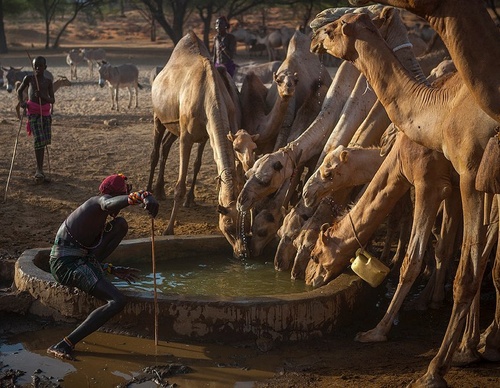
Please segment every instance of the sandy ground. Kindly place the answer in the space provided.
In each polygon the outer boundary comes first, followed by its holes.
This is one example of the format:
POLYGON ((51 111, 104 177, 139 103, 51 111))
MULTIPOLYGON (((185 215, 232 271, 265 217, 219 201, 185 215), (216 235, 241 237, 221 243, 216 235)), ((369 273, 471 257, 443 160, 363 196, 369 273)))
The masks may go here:
MULTIPOLYGON (((27 248, 49 247, 60 224, 67 215, 87 198, 97 193, 98 184, 107 175, 118 172, 125 173, 136 188, 144 188, 147 183, 150 166, 149 160, 152 146, 152 119, 149 76, 151 69, 168 61, 169 47, 165 44, 148 44, 146 39, 137 41, 119 40, 116 35, 108 41, 92 42, 106 47, 111 64, 131 62, 139 66, 142 88, 139 92, 139 108, 126 109, 127 93, 121 90, 121 112, 111 111, 108 90, 99 88, 96 76, 91 77, 87 68, 79 67, 79 77, 72 86, 60 89, 56 94, 55 112, 53 118, 53 141, 46 159, 46 172, 50 172, 51 183, 35 185, 33 179, 35 164, 32 140, 14 114, 15 97, 0 90, 0 185, 2 197, 0 207, 0 257, 14 259, 27 248), (5 189, 17 137, 18 141, 9 188, 5 189)), ((382 297, 378 306, 368 306, 350 326, 321 341, 279 346, 265 353, 252 346, 239 366, 225 369, 225 379, 217 380, 199 371, 200 386, 223 387, 235 386, 240 377, 230 377, 235 371, 246 367, 249 372, 244 381, 260 381, 260 387, 401 387, 423 374, 429 362, 438 350, 450 312, 450 303, 438 311, 402 311, 388 343, 362 344, 353 341, 356 331, 371 329, 381 317, 387 305, 387 298, 382 297)), ((180 209, 175 234, 220 234, 217 226, 215 172, 211 148, 207 145, 196 191, 196 206, 180 209)), ((446 377, 452 387, 491 387, 500 385, 500 365, 480 363, 466 368, 452 368, 446 377)), ((178 170, 177 148, 174 144, 165 174, 167 199, 160 202, 160 212, 156 222, 156 233, 161 234, 168 220, 172 202, 172 189, 178 170)), ((150 223, 145 212, 136 207, 123 210, 130 226, 128 238, 149 237, 150 223)), ((63 51, 72 47, 68 45, 59 51, 29 50, 31 57, 41 54, 47 56, 48 68, 55 76, 70 75, 63 51)), ((43 330, 47 326, 37 321, 17 326, 16 317, 2 316, 2 336, 24 335, 43 330)), ((230 365, 235 354, 241 350, 233 347, 218 348, 202 345, 202 351, 214 365, 222 363, 230 365)), ((0 58, 2 65, 31 67, 25 49, 19 48, 0 58)), ((96 350, 86 354, 82 346, 81 358, 88 361, 97 358, 97 363, 120 362, 122 356, 96 350)), ((486 299, 481 323, 483 330, 492 319, 493 302, 486 299)), ((184 363, 196 367, 195 358, 178 356, 184 363)), ((154 364, 154 359, 145 357, 139 360, 144 366, 154 364)), ((88 342, 103 341, 100 333, 94 333, 88 342)), ((131 348, 129 355, 134 352, 134 339, 123 339, 131 348)), ((43 354, 46 340, 34 351, 43 354)), ((73 364, 77 370, 84 370, 83 362, 73 364)), ((181 386, 195 386, 185 382, 181 386)), ((240 57, 241 63, 249 58, 240 57)))

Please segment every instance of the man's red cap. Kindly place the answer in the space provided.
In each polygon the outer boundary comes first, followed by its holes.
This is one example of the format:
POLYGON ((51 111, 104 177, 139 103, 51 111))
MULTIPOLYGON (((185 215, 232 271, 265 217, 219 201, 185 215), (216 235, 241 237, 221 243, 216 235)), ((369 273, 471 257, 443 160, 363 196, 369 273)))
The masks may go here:
POLYGON ((106 194, 114 196, 117 195, 122 195, 127 194, 127 185, 126 183, 127 177, 122 174, 114 174, 105 178, 99 186, 99 190, 102 194, 106 194))

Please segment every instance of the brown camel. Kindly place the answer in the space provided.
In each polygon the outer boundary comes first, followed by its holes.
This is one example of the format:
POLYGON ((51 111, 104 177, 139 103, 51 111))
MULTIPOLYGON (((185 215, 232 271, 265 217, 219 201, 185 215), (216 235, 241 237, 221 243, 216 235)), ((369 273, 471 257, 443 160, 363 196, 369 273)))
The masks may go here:
POLYGON ((452 191, 450 180, 451 166, 441 153, 430 150, 409 140, 404 134, 398 133, 395 143, 361 197, 347 214, 340 220, 327 229, 324 225, 311 255, 317 265, 312 260, 307 270, 306 281, 316 287, 323 285, 340 275, 347 267, 357 248, 365 245, 400 198, 414 185, 415 189, 414 220, 409 246, 401 271, 400 282, 384 319, 383 330, 371 337, 369 341, 384 341, 394 318, 410 288, 419 274, 426 245, 441 201, 450 195, 452 191))
POLYGON ((232 246, 235 257, 247 256, 247 249, 243 232, 239 229, 242 223, 236 208, 237 182, 234 155, 231 145, 227 138, 228 131, 236 132, 239 122, 239 104, 233 98, 221 75, 212 64, 208 50, 194 33, 190 32, 181 39, 174 49, 168 62, 155 79, 152 86, 152 101, 154 116, 155 133, 162 133, 166 129, 179 137, 179 149, 180 161, 179 176, 174 191, 174 203, 166 233, 172 235, 178 208, 186 192, 185 181, 191 148, 194 143, 201 143, 209 139, 213 151, 219 177, 219 193, 218 197, 219 227, 232 246), (191 88, 194 83, 197 88, 191 88))
MULTIPOLYGON (((498 122, 487 115, 485 111, 496 117, 488 103, 478 104, 461 78, 457 76, 451 77, 454 85, 444 89, 430 88, 411 79, 388 48, 370 19, 364 15, 346 15, 322 29, 321 38, 318 33, 313 41, 312 49, 319 52, 326 49, 332 55, 352 61, 368 79, 392 121, 413 140, 433 149, 444 153, 460 176, 460 189, 462 200, 464 227, 461 257, 454 285, 454 306, 448 327, 438 354, 431 362, 425 375, 417 381, 416 385, 446 386, 444 375, 449 369, 454 351, 457 347, 473 300, 479 289, 487 260, 485 253, 486 227, 483 222, 484 194, 475 190, 475 178, 487 140, 494 135, 498 122)), ((488 339, 483 357, 493 360, 500 360, 500 335, 496 335, 499 324, 495 323, 488 339)), ((463 63, 456 60, 457 53, 448 45, 458 71, 464 75, 463 63)), ((475 5, 467 7, 467 16, 477 14, 475 5)), ((488 16, 489 21, 483 19, 478 29, 482 29, 484 24, 492 23, 488 16)), ((456 33, 455 24, 449 24, 450 29, 456 33)), ((487 70, 474 67, 482 75, 487 70)), ((470 81, 470 74, 466 74, 463 79, 470 81)), ((500 274, 494 271, 494 279, 498 278, 500 274)), ((455 15, 455 7, 448 11, 455 15)), ((492 95, 483 90, 485 97, 492 95)), ((495 318, 498 323, 500 310, 495 318)), ((456 19, 448 16, 444 20, 456 19)), ((494 82, 489 83, 490 90, 494 82)), ((483 63, 489 61, 474 61, 483 63)), ((499 289, 499 282, 495 282, 499 289)))
MULTIPOLYGON (((484 1, 478 0, 377 0, 378 3, 389 5, 407 10, 426 19, 443 40, 458 71, 479 105, 485 112, 498 122, 500 122, 500 113, 498 109, 498 102, 500 98, 500 77, 496 77, 496 70, 500 64, 500 48, 498 44, 500 37, 500 31, 488 13, 484 1), (483 58, 481 61, 476 58, 483 58)), ((364 5, 371 0, 349 0, 352 5, 364 5)))

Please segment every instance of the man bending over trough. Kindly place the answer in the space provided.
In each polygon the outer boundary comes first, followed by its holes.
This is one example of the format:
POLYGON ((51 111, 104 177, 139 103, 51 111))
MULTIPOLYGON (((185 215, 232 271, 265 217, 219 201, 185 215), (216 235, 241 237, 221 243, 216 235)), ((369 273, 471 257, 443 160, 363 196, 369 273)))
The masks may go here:
POLYGON ((155 198, 147 191, 130 192, 132 186, 127 184, 127 178, 121 174, 115 174, 104 179, 99 188, 100 195, 91 197, 70 214, 59 228, 52 248, 49 261, 51 272, 56 280, 61 284, 78 288, 107 303, 92 312, 75 330, 58 343, 48 348, 47 353, 59 358, 73 359, 72 353, 76 344, 84 338, 98 329, 126 306, 126 297, 106 278, 105 274, 111 274, 130 283, 138 278, 139 269, 115 266, 103 262, 116 248, 128 232, 128 225, 124 217, 117 217, 120 210, 130 205, 141 204, 151 217, 156 217, 160 206, 155 198))

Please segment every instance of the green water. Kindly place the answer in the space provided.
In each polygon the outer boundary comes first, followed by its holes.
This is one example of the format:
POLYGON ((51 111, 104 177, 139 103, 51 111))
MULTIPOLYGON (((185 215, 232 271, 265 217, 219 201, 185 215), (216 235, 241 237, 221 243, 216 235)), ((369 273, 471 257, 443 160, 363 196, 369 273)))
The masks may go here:
MULTIPOLYGON (((225 296, 242 297, 298 293, 308 291, 312 289, 301 280, 290 280, 290 271, 282 272, 275 271, 272 259, 268 261, 242 261, 218 255, 220 256, 206 256, 202 258, 161 260, 157 259, 156 270, 157 293, 214 296, 225 296)), ((118 279, 114 280, 114 284, 119 288, 124 288, 148 292, 154 292, 154 282, 151 259, 149 259, 142 265, 133 264, 135 268, 141 269, 140 280, 130 285, 118 279)))

